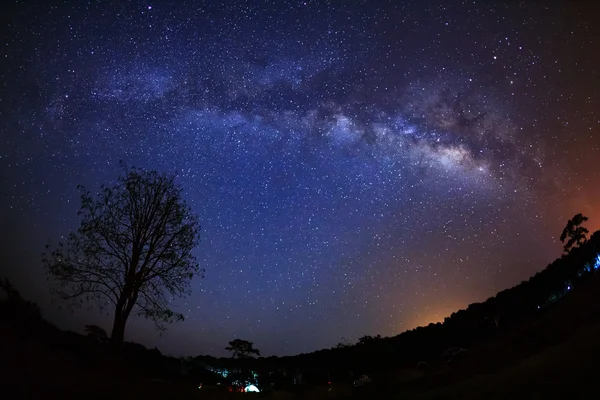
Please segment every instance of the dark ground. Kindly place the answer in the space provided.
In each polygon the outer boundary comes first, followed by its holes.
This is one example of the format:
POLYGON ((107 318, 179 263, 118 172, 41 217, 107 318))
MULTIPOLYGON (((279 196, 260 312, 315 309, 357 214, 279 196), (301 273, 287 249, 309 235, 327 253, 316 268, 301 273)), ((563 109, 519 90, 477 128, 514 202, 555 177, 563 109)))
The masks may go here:
POLYGON ((87 342, 81 342, 81 335, 66 336, 62 344, 49 346, 34 333, 16 329, 10 320, 0 320, 1 374, 2 398, 116 399, 204 399, 249 398, 287 399, 311 398, 470 399, 527 399, 600 398, 600 339, 600 277, 596 277, 547 310, 536 320, 525 323, 518 328, 492 338, 470 349, 467 357, 448 364, 440 360, 433 360, 428 371, 407 368, 372 376, 374 383, 357 391, 348 384, 333 384, 331 392, 325 387, 304 388, 294 393, 281 391, 257 394, 209 392, 187 382, 151 379, 146 375, 131 369, 116 356, 107 353, 87 342), (70 338, 81 343, 63 343, 70 338))

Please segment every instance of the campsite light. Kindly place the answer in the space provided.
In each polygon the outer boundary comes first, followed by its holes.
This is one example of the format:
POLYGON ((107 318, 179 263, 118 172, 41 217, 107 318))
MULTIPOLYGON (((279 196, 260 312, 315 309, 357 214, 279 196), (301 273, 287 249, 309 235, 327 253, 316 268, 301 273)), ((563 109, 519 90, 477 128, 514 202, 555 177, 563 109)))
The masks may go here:
POLYGON ((255 385, 251 384, 247 386, 246 385, 245 392, 260 392, 260 391, 255 385))

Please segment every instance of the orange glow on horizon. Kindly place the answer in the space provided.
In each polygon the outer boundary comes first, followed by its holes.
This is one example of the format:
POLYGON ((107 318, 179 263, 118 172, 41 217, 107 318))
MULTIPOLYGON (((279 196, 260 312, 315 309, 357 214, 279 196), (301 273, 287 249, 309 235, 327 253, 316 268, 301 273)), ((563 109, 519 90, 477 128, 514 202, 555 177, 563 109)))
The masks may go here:
POLYGON ((458 311, 467 307, 471 302, 454 302, 450 304, 443 304, 435 306, 427 307, 417 315, 413 316, 407 325, 407 329, 414 329, 418 327, 424 327, 432 323, 443 323, 445 318, 458 311))

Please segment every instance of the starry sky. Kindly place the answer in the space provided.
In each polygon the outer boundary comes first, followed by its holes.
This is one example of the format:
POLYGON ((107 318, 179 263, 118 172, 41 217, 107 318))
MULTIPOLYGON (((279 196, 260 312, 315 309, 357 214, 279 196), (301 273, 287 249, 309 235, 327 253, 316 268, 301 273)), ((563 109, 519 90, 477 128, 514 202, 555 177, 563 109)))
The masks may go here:
POLYGON ((596 2, 487 1, 356 1, 130 1, 11 1, 2 14, 0 109, 0 261, 4 272, 27 298, 41 303, 45 316, 62 328, 80 331, 85 323, 110 328, 111 317, 94 310, 67 311, 49 295, 40 255, 46 242, 55 242, 77 227, 78 183, 94 190, 119 176, 119 159, 135 166, 176 173, 185 197, 202 222, 202 236, 196 255, 207 276, 193 281, 193 295, 172 304, 188 318, 159 336, 148 321, 130 319, 125 337, 174 355, 226 354, 223 348, 234 336, 253 341, 264 355, 298 354, 357 340, 361 335, 391 335, 439 320, 474 301, 481 301, 539 271, 560 254, 559 235, 567 220, 579 211, 590 217, 590 231, 600 228, 598 155, 600 150, 600 32, 600 8, 596 2))

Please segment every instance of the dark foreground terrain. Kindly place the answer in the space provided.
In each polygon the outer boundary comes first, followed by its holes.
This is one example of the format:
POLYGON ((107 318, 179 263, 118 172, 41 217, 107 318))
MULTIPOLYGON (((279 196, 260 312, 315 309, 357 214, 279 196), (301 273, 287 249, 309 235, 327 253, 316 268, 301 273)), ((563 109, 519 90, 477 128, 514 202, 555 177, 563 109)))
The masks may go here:
POLYGON ((128 362, 98 346, 88 338, 77 334, 62 332, 45 322, 23 323, 5 315, 0 322, 1 368, 0 382, 6 398, 117 399, 206 399, 251 398, 286 399, 309 398, 473 399, 533 399, 600 398, 600 340, 600 276, 595 276, 556 304, 540 313, 539 317, 507 332, 503 332, 468 349, 468 355, 448 363, 441 359, 429 360, 427 369, 403 368, 372 374, 373 383, 355 389, 350 382, 332 382, 331 388, 325 386, 302 386, 263 393, 229 393, 215 388, 199 390, 196 381, 177 378, 157 378, 132 367, 128 362))

